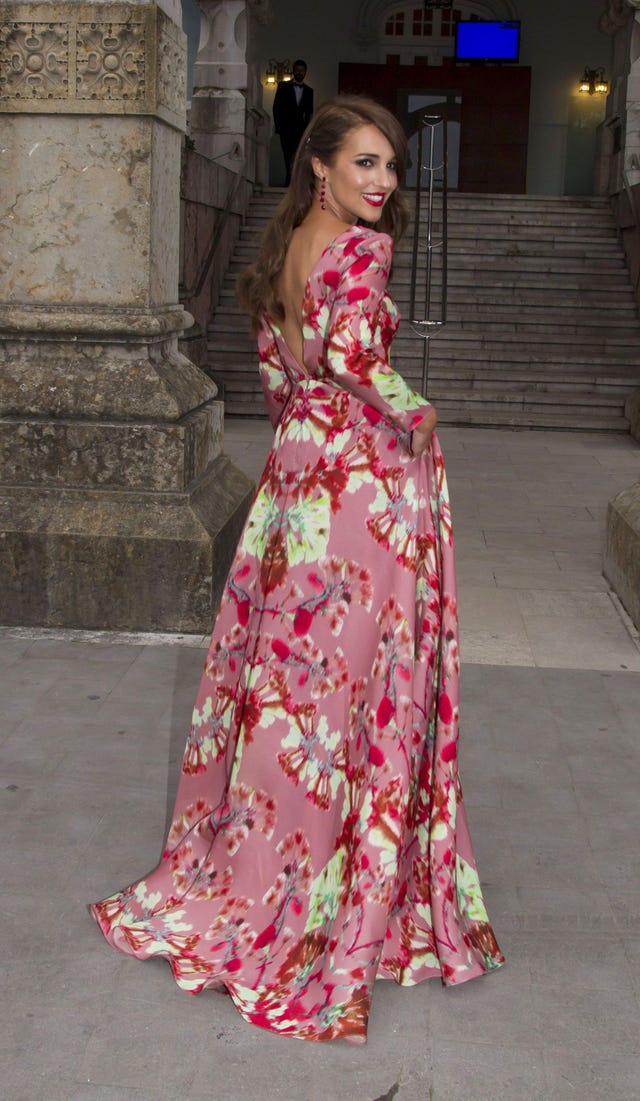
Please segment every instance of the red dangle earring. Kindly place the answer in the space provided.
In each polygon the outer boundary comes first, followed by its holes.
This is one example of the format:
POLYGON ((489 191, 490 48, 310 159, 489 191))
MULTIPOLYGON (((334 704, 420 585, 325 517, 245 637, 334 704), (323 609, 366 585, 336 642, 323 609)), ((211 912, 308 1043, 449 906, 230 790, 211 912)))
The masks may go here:
POLYGON ((326 210, 326 203, 325 199, 326 193, 326 178, 322 177, 319 196, 320 206, 322 210, 326 210))

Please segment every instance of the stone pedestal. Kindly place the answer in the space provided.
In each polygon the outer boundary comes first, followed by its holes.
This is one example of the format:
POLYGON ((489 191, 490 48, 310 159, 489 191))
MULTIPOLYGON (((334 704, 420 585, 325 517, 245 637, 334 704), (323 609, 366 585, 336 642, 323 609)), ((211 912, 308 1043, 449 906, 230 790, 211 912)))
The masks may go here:
POLYGON ((610 502, 608 507, 604 564, 604 573, 636 626, 640 630, 640 481, 621 492, 610 502))
POLYGON ((630 395, 625 404, 625 415, 629 422, 630 428, 630 433, 640 444, 640 388, 630 395))
POLYGON ((182 32, 171 17, 173 0, 165 0, 164 8, 149 3, 6 3, 0 12, 0 148, 0 216, 4 230, 0 280, 0 622, 11 624, 206 632, 251 495, 252 485, 222 456, 222 410, 210 380, 177 350, 178 336, 192 321, 177 302, 180 152, 184 122, 185 45, 182 32))

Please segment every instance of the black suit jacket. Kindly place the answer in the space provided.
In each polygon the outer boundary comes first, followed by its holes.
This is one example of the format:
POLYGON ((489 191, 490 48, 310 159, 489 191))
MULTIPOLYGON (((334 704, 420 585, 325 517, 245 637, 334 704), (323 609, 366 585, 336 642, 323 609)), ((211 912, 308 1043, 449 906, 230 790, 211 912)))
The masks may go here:
POLYGON ((273 104, 273 111, 274 123, 276 132, 288 136, 299 138, 302 134, 313 113, 313 89, 307 85, 303 83, 301 101, 299 107, 296 98, 294 81, 280 81, 278 85, 273 104))

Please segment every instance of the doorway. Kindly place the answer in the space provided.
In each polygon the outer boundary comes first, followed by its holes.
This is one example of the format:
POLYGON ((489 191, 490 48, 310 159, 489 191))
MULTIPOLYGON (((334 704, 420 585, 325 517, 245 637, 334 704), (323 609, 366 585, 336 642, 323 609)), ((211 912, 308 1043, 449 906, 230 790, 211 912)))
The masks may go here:
POLYGON ((370 63, 341 63, 339 67, 339 92, 368 94, 400 117, 410 138, 416 127, 408 120, 409 96, 434 98, 437 103, 446 103, 449 117, 459 125, 455 143, 458 151, 456 187, 463 192, 520 194, 526 192, 526 180, 531 70, 526 66, 470 65, 443 64, 439 66, 404 65, 390 58, 385 65, 370 63))

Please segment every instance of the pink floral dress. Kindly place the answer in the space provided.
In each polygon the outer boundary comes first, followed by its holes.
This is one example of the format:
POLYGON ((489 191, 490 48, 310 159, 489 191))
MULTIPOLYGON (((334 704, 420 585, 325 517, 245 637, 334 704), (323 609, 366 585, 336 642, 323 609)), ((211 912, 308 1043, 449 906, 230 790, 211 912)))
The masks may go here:
POLYGON ((166 957, 184 990, 226 989, 246 1020, 270 1030, 311 1040, 345 1039, 364 1043, 374 980, 382 977, 407 986, 437 975, 448 986, 480 976, 504 962, 486 915, 467 827, 457 767, 459 657, 452 532, 443 460, 436 436, 426 456, 411 457, 408 434, 430 408, 389 366, 388 349, 397 325, 397 312, 386 291, 392 247, 388 236, 357 226, 339 235, 326 249, 308 280, 304 304, 304 372, 290 354, 276 325, 265 320, 259 339, 262 381, 276 436, 227 581, 188 735, 173 820, 162 861, 148 876, 90 908, 110 944, 138 958, 166 957))

